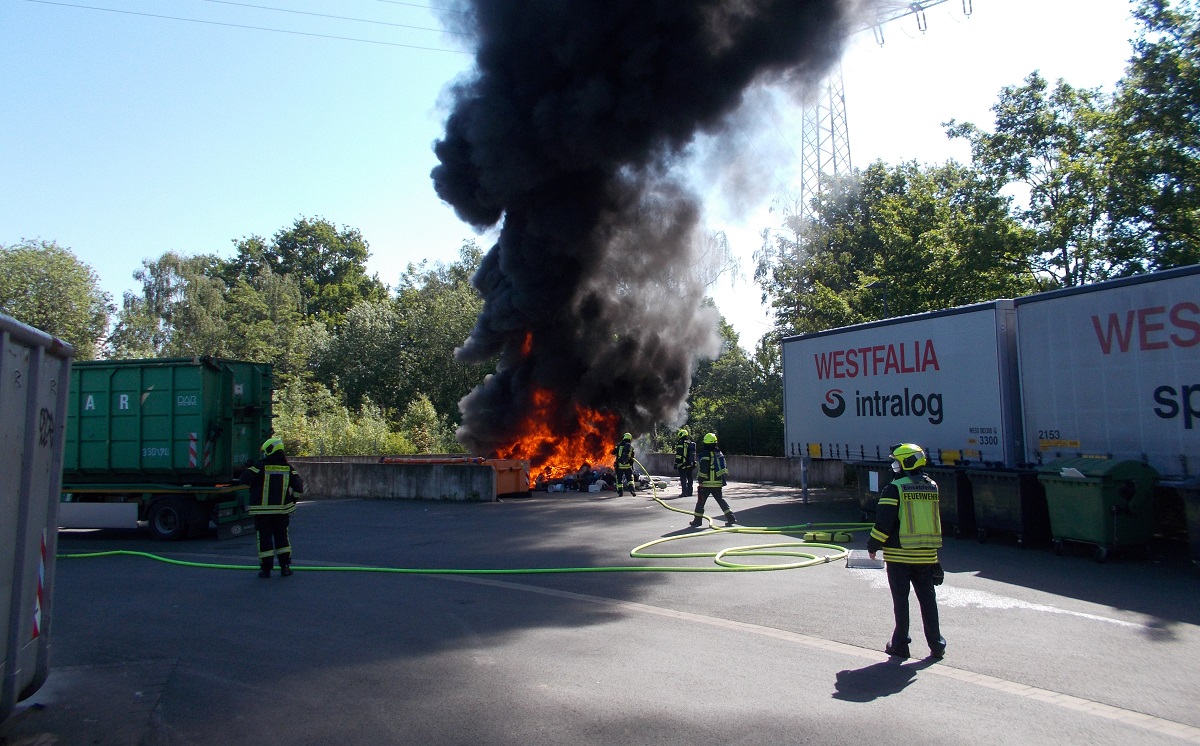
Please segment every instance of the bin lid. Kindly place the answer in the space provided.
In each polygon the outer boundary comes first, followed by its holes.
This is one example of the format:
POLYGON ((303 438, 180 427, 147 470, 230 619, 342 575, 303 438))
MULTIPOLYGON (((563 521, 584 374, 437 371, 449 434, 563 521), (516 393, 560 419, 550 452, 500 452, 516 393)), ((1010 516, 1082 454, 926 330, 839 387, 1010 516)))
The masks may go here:
POLYGON ((1158 476, 1157 471, 1147 464, 1136 460, 1123 460, 1074 457, 1053 460, 1038 467, 1039 476, 1046 477, 1061 476, 1065 478, 1096 478, 1125 479, 1154 478, 1158 476), (1069 470, 1074 470, 1077 474, 1069 470))

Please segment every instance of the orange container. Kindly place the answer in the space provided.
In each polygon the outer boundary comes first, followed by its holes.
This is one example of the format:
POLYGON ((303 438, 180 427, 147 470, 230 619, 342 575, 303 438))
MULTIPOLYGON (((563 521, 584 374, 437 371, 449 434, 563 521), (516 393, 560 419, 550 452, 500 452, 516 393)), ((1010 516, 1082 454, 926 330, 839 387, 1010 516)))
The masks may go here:
POLYGON ((484 463, 493 467, 496 472, 496 491, 497 495, 520 493, 526 494, 530 492, 529 469, 529 461, 512 459, 485 459, 484 463))

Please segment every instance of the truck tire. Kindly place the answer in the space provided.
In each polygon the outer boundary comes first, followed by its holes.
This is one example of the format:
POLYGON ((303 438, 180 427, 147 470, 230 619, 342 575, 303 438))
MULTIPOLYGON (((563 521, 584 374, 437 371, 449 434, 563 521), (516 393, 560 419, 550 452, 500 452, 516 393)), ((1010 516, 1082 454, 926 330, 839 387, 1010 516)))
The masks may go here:
POLYGON ((156 540, 173 541, 181 540, 186 537, 188 532, 188 524, 192 511, 191 502, 177 497, 162 497, 152 504, 147 514, 147 520, 151 534, 156 540))

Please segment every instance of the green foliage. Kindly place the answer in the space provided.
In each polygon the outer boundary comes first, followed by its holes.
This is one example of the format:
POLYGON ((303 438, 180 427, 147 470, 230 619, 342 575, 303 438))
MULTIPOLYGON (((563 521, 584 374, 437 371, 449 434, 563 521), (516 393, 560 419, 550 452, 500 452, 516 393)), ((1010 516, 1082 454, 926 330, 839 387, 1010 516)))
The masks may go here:
POLYGON ((401 430, 418 453, 461 453, 465 450, 456 442, 454 430, 446 416, 438 414, 429 398, 422 394, 410 401, 400 421, 401 430))
MULTIPOLYGON (((716 360, 701 362, 693 379, 689 400, 689 428, 693 436, 711 431, 717 433, 725 453, 769 455, 781 455, 783 447, 782 384, 778 347, 775 341, 763 338, 752 358, 739 346, 739 336, 722 316, 719 329, 723 340, 723 350, 716 360)), ((675 434, 669 431, 660 435, 660 441, 667 451, 673 449, 675 434)))
POLYGON ((303 217, 296 220, 291 228, 278 230, 270 244, 256 235, 236 242, 237 255, 224 269, 226 283, 231 285, 234 278, 250 279, 268 271, 274 275, 293 277, 299 286, 304 315, 325 321, 332 329, 340 325, 346 313, 359 301, 382 301, 386 296, 386 287, 375 277, 369 277, 366 272, 366 261, 370 254, 368 244, 358 230, 344 226, 340 229, 323 218, 312 219, 303 217))
POLYGON ((1107 278, 1111 262, 1105 251, 1108 229, 1104 198, 1108 178, 1102 153, 1107 101, 1098 90, 1076 89, 1060 79, 1052 90, 1036 70, 1019 86, 1005 86, 992 110, 996 113, 994 133, 988 133, 969 123, 946 123, 948 135, 970 140, 974 167, 1003 186, 1018 184, 1028 193, 1028 204, 1015 212, 1035 238, 1030 264, 1037 275, 1050 277, 1057 286, 1075 286, 1107 278))
POLYGON ((10 247, 0 246, 0 312, 70 343, 75 348, 78 359, 93 359, 105 341, 110 315, 116 310, 109 295, 100 290, 98 278, 92 268, 79 260, 69 249, 60 247, 53 241, 27 240, 10 247))
POLYGON ((1134 14, 1142 24, 1124 79, 1118 84, 1105 148, 1112 182, 1107 206, 1115 222, 1110 245, 1114 262, 1126 273, 1200 263, 1200 8, 1191 0, 1172 5, 1164 0, 1142 0, 1134 14))
POLYGON ((410 441, 403 435, 394 431, 380 409, 368 400, 356 411, 352 411, 339 402, 335 396, 319 384, 294 381, 276 392, 274 411, 276 415, 274 433, 283 439, 288 453, 298 456, 369 455, 402 455, 416 452, 410 441))
POLYGON ((893 167, 878 161, 846 178, 834 182, 822 200, 815 221, 800 227, 793 216, 787 216, 789 232, 764 233, 764 248, 758 253, 755 277, 775 315, 775 331, 778 337, 839 327, 880 318, 944 308, 1008 296, 1037 286, 1027 261, 1028 235, 1008 214, 1008 200, 999 193, 999 186, 972 169, 951 162, 936 167, 909 162, 893 167))

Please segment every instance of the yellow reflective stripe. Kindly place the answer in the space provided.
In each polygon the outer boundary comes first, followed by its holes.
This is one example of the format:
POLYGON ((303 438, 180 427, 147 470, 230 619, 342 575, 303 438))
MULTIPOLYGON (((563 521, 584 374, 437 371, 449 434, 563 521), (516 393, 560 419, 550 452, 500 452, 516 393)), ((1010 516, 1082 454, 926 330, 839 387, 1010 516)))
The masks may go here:
POLYGON ((938 554, 936 549, 925 548, 913 549, 891 547, 885 546, 883 550, 885 561, 895 562, 907 564, 935 564, 938 560, 938 554))
POLYGON ((887 541, 889 535, 878 530, 873 528, 870 533, 871 538, 875 539, 880 542, 883 543, 887 541))
POLYGON ((898 506, 898 501, 893 498, 880 498, 877 503, 878 505, 891 506, 898 506))

